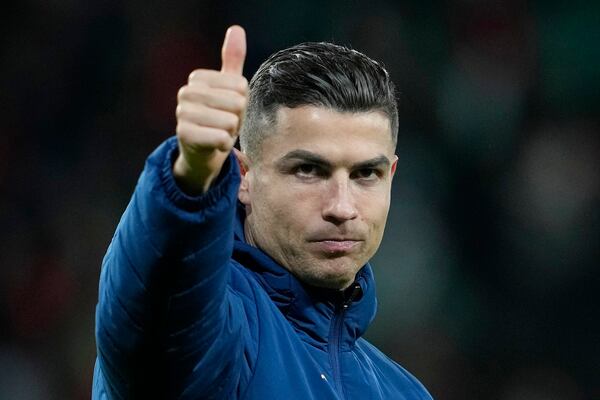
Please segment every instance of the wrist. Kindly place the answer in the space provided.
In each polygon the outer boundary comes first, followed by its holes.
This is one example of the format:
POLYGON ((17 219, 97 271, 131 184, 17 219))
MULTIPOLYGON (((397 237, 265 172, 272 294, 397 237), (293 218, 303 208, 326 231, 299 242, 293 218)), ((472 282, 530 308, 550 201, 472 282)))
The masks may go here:
POLYGON ((173 164, 173 176, 177 184, 184 193, 194 196, 202 194, 207 192, 219 171, 214 172, 212 173, 206 169, 197 168, 193 168, 182 154, 180 152, 173 164))

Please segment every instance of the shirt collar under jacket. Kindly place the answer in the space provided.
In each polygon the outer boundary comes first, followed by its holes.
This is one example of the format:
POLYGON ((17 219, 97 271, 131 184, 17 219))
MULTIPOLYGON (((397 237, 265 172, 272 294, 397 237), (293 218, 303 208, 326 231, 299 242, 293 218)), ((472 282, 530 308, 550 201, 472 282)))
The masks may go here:
POLYGON ((375 316, 377 307, 374 278, 371 265, 367 264, 358 272, 355 282, 345 292, 329 289, 316 288, 302 283, 265 253, 259 249, 246 243, 244 236, 243 224, 245 213, 243 205, 239 201, 234 232, 235 239, 233 259, 255 273, 255 276, 275 304, 305 341, 316 347, 326 349, 329 340, 335 335, 333 323, 336 318, 342 318, 340 343, 342 352, 353 347, 357 339, 363 335, 375 316))

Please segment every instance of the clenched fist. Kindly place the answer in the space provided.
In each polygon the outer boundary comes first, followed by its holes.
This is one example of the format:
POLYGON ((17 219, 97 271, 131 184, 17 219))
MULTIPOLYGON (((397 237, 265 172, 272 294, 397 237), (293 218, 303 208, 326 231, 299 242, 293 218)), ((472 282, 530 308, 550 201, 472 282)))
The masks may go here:
POLYGON ((236 141, 242 117, 246 109, 248 83, 242 74, 246 51, 246 41, 244 29, 239 26, 232 26, 227 30, 222 49, 222 66, 221 71, 201 69, 196 70, 191 73, 187 84, 178 91, 178 103, 176 111, 177 123, 176 129, 179 151, 179 155, 174 164, 173 171, 176 180, 183 190, 190 194, 198 194, 206 192, 219 173, 223 164, 236 141))

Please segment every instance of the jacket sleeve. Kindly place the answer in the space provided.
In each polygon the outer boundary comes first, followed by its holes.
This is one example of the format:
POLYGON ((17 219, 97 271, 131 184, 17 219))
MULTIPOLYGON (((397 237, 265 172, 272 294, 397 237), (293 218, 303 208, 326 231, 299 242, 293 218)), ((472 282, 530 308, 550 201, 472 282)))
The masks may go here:
POLYGON ((226 160, 220 175, 209 191, 202 196, 190 197, 179 190, 172 175, 172 164, 177 151, 176 138, 171 138, 161 145, 148 159, 131 200, 122 217, 103 261, 96 314, 97 367, 109 398, 228 398, 251 368, 242 339, 248 328, 241 301, 228 287, 233 240, 233 226, 239 181, 239 171, 232 155, 226 160))

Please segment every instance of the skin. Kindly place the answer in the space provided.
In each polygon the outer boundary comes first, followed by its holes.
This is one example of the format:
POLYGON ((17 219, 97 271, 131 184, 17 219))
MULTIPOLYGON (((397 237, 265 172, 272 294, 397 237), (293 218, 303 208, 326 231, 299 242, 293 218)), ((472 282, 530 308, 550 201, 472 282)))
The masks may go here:
POLYGON ((339 289, 347 288, 354 280, 357 272, 374 254, 380 245, 389 208, 391 185, 397 161, 391 136, 389 119, 380 112, 356 113, 342 113, 321 107, 306 106, 295 108, 281 108, 278 112, 275 132, 263 141, 259 159, 252 164, 244 155, 240 155, 243 177, 238 198, 247 208, 245 231, 248 242, 264 251, 302 281, 315 286, 339 289))
MULTIPOLYGON (((243 175, 238 198, 247 208, 245 227, 247 241, 267 253, 301 280, 314 286, 343 289, 352 284, 358 270, 373 256, 381 241, 389 208, 391 184, 396 165, 389 119, 380 112, 342 113, 324 108, 307 106, 279 109, 274 133, 263 140, 259 158, 251 161, 242 153, 237 153, 243 175)), ((232 26, 227 31, 222 49, 222 67, 219 71, 202 69, 191 72, 187 84, 178 91, 176 115, 179 153, 173 167, 173 174, 179 186, 191 196, 205 193, 219 173, 227 156, 233 149, 247 102, 248 81, 242 75, 246 51, 245 31, 240 26, 232 26)))
POLYGON ((219 173, 224 162, 237 140, 240 122, 245 111, 247 100, 248 82, 242 75, 246 52, 246 40, 245 31, 239 26, 231 26, 226 33, 222 48, 222 70, 197 69, 189 75, 188 83, 178 90, 176 114, 177 122, 176 130, 178 142, 179 154, 174 164, 173 174, 180 187, 188 194, 197 195, 206 192, 219 173))

